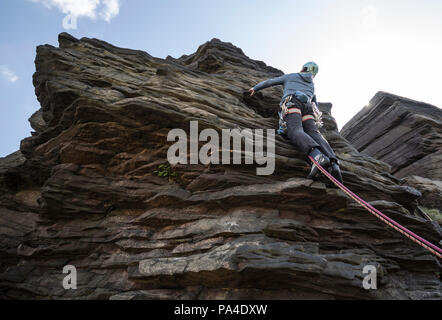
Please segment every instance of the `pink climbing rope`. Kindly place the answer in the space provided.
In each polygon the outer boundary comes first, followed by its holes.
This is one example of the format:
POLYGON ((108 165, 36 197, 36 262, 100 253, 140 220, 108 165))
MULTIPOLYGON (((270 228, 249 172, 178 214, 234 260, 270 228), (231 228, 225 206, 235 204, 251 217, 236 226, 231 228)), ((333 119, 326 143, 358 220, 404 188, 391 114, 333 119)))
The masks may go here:
POLYGON ((310 160, 316 165, 321 172, 325 175, 337 186, 349 196, 358 203, 362 206, 368 211, 379 219, 394 229, 413 241, 421 246, 441 259, 442 259, 442 249, 429 242, 401 225, 378 210, 360 198, 350 190, 341 183, 335 178, 316 161, 313 157, 309 156, 310 160))

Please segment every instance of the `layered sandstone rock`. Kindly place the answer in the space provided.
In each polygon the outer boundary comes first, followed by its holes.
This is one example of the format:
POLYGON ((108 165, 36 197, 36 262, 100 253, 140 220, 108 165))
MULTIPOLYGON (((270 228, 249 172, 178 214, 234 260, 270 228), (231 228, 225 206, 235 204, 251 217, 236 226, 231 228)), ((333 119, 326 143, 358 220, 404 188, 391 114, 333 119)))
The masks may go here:
POLYGON ((402 179, 401 185, 411 185, 420 191, 423 195, 419 200, 419 208, 432 219, 440 223, 442 218, 442 110, 434 106, 383 92, 379 92, 371 101, 369 105, 364 108, 343 127, 341 134, 361 152, 383 161, 391 165, 393 174, 402 179))
MULTIPOLYGON (((38 47, 34 83, 41 109, 30 118, 35 133, 22 141, 20 151, 0 160, 0 262, 0 297, 5 298, 66 299, 71 298, 104 299, 296 299, 309 298, 342 299, 356 298, 365 299, 441 299, 440 261, 422 248, 387 227, 352 201, 341 191, 321 182, 304 179, 310 169, 308 163, 286 140, 276 136, 276 171, 270 176, 257 176, 256 165, 185 165, 167 166, 168 132, 178 127, 188 132, 190 121, 197 120, 200 129, 275 128, 277 124, 276 114, 281 92, 280 88, 267 89, 250 98, 246 90, 260 81, 283 73, 249 58, 237 46, 214 39, 200 46, 195 54, 178 58, 157 59, 144 52, 119 48, 95 39, 76 39, 65 33, 59 36, 59 48, 46 45, 38 47), (378 269, 378 291, 362 289, 363 267, 370 264, 378 269), (76 266, 78 273, 77 290, 64 290, 62 268, 67 265, 76 266)), ((340 160, 346 185, 377 208, 433 243, 438 243, 442 236, 440 226, 421 217, 416 202, 421 193, 392 176, 389 165, 359 152, 340 135, 331 113, 331 104, 321 104, 325 125, 322 132, 335 149, 340 160)))
POLYGON ((341 134, 361 152, 392 165, 392 173, 401 178, 414 175, 433 180, 442 180, 442 151, 440 147, 442 143, 442 109, 431 105, 379 91, 371 101, 369 105, 364 108, 342 128, 341 134))

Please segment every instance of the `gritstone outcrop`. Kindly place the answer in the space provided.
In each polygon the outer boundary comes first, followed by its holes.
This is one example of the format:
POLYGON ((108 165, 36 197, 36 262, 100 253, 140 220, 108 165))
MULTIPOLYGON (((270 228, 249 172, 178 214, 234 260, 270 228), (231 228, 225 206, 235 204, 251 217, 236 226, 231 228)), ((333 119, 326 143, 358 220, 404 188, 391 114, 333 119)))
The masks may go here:
MULTIPOLYGON (((41 108, 30 119, 35 132, 21 142, 20 151, 0 160, 0 296, 4 298, 65 299, 74 298, 97 299, 291 299, 315 298, 334 299, 441 299, 440 264, 437 258, 379 221, 349 199, 344 193, 323 183, 305 179, 309 169, 306 159, 281 137, 276 136, 276 172, 269 176, 257 176, 255 165, 185 165, 167 166, 168 133, 173 127, 189 131, 189 121, 198 119, 200 129, 276 128, 281 88, 274 88, 250 97, 246 90, 259 81, 283 74, 279 70, 249 58, 235 45, 214 39, 200 46, 196 53, 178 58, 157 59, 144 52, 119 48, 95 39, 77 39, 63 32, 59 37, 59 48, 46 45, 37 47, 36 70, 33 80, 41 108), (378 269, 378 290, 366 290, 362 288, 363 267, 370 264, 378 269), (78 272, 77 290, 65 290, 62 285, 64 265, 74 265, 78 272)), ((420 216, 416 201, 422 194, 411 186, 401 185, 387 164, 361 153, 340 135, 331 113, 332 104, 324 103, 319 106, 324 113, 323 133, 340 157, 345 184, 374 206, 433 243, 441 241, 442 232, 438 224, 420 216)))

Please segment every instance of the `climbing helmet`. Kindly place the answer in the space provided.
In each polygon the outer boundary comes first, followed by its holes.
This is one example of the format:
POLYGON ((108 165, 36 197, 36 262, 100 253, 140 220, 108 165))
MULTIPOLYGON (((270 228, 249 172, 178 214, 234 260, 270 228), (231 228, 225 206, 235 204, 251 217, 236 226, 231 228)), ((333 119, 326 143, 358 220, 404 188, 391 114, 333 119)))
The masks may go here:
POLYGON ((313 74, 313 76, 316 76, 319 70, 319 69, 318 65, 314 62, 309 62, 303 65, 303 70, 306 70, 306 72, 309 72, 313 74))

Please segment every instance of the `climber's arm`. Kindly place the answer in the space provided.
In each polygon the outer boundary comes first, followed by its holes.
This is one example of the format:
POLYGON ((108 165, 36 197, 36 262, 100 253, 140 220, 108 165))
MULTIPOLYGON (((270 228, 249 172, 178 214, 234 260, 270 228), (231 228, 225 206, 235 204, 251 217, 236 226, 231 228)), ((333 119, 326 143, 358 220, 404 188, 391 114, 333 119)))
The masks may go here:
POLYGON ((283 85, 286 79, 286 75, 282 75, 284 76, 277 77, 272 79, 266 80, 260 83, 254 87, 249 90, 249 91, 251 94, 252 95, 256 92, 263 89, 277 85, 283 85))

